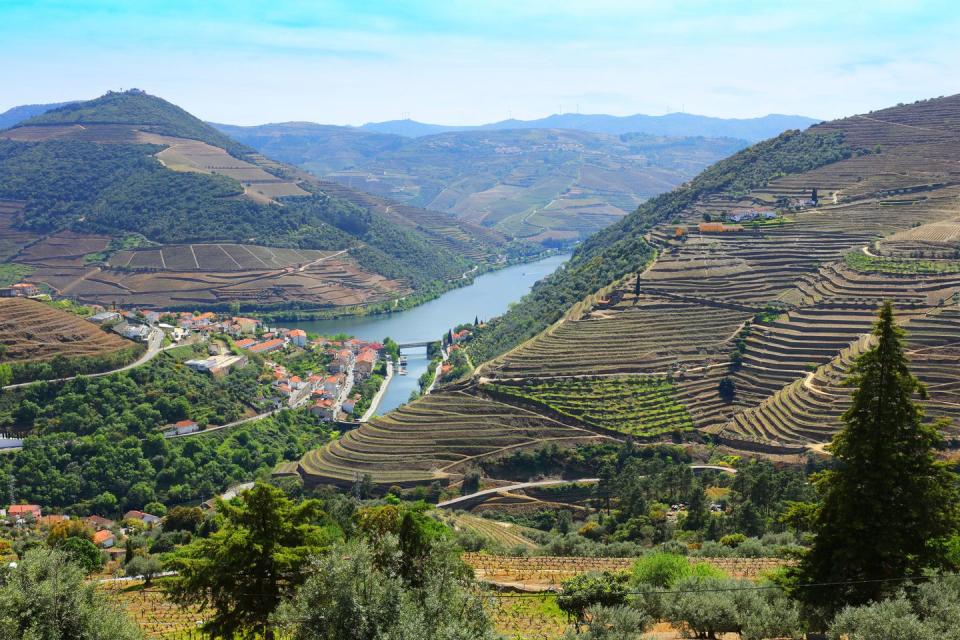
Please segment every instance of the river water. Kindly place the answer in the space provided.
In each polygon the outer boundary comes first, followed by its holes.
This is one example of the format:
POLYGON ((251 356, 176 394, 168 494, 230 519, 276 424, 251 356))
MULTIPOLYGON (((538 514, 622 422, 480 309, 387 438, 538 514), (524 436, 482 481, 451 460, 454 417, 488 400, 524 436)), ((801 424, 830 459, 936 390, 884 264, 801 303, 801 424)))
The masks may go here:
MULTIPOLYGON (((452 290, 435 299, 409 310, 391 314, 296 322, 283 322, 285 326, 323 335, 350 334, 363 340, 380 341, 388 336, 399 343, 421 342, 440 339, 448 329, 463 323, 472 323, 476 317, 485 320, 504 313, 510 304, 517 301, 529 291, 535 282, 550 274, 570 258, 569 254, 559 254, 531 263, 512 266, 477 277, 471 285, 452 290)), ((406 377, 395 375, 377 410, 377 414, 383 414, 408 401, 411 391, 418 390, 418 379, 429 365, 424 348, 403 351, 408 361, 406 377)))

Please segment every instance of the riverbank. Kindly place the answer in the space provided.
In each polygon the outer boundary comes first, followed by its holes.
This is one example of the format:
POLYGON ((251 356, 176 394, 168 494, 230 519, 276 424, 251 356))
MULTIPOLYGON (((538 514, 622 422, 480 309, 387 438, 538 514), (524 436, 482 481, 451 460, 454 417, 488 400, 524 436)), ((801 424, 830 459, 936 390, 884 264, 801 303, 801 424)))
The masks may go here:
MULTIPOLYGON (((479 275, 467 286, 451 290, 438 298, 407 311, 388 314, 355 316, 332 319, 285 322, 284 326, 314 334, 330 336, 341 334, 350 335, 366 341, 382 341, 387 336, 399 343, 415 343, 437 341, 450 329, 462 324, 473 324, 475 320, 485 321, 506 311, 510 305, 524 296, 536 282, 552 273, 569 258, 569 254, 554 254, 536 262, 516 265, 479 275)), ((420 392, 419 379, 427 370, 430 361, 422 347, 403 350, 408 359, 406 376, 395 376, 381 399, 378 412, 383 414, 407 402, 413 392, 420 392)))
POLYGON ((520 265, 533 264, 557 255, 566 255, 555 249, 549 249, 537 254, 504 260, 496 263, 476 265, 457 278, 433 286, 426 290, 391 300, 365 305, 358 305, 320 309, 302 309, 295 306, 286 306, 275 310, 251 309, 242 309, 245 314, 269 323, 282 322, 286 323, 333 320, 356 317, 387 316, 408 311, 437 299, 455 290, 472 286, 478 277, 520 265))
POLYGON ((374 415, 380 404, 384 395, 387 391, 394 376, 393 369, 393 364, 391 359, 387 357, 386 366, 386 375, 383 382, 372 400, 370 405, 358 421, 361 423, 366 422, 374 415))

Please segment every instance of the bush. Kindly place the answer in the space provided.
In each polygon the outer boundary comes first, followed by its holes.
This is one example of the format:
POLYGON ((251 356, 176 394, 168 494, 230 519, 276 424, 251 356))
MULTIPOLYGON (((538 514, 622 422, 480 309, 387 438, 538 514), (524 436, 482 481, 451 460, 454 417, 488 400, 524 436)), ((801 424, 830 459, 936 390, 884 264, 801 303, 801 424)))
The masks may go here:
POLYGON ((719 540, 720 544, 732 548, 737 548, 747 539, 745 535, 741 533, 737 533, 724 536, 719 540))
POLYGON ((658 589, 668 589, 684 578, 689 576, 691 572, 689 560, 685 557, 666 553, 654 553, 637 560, 632 569, 631 576, 631 585, 651 587, 658 589))
POLYGON ((618 607, 626 603, 627 595, 627 575, 605 571, 582 574, 563 582, 560 593, 557 598, 558 607, 576 622, 577 628, 586 620, 588 609, 595 606, 606 607, 618 607))
POLYGON ((586 613, 586 629, 581 633, 576 633, 569 629, 563 640, 640 640, 644 631, 650 626, 653 620, 642 611, 626 606, 609 607, 595 606, 589 608, 586 613))
POLYGON ((759 591, 754 583, 723 578, 694 576, 686 579, 676 585, 677 594, 668 595, 664 607, 664 617, 673 624, 686 628, 701 638, 713 638, 720 633, 738 633, 743 640, 761 640, 765 638, 795 638, 802 637, 799 606, 777 587, 759 591))
POLYGON ((18 565, 4 574, 0 583, 0 637, 26 639, 88 638, 99 640, 140 640, 142 636, 136 626, 118 610, 111 607, 98 591, 95 584, 85 582, 83 572, 63 552, 37 549, 26 553, 18 565))

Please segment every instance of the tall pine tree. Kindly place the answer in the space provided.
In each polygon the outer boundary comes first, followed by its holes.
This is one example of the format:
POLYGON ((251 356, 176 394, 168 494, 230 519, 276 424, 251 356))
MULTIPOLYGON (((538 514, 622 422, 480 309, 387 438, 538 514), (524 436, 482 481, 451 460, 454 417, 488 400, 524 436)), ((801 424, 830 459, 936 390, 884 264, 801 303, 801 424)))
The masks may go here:
POLYGON ((924 413, 914 398, 927 396, 923 384, 909 372, 903 345, 904 332, 896 325, 891 302, 884 303, 874 328, 875 345, 857 359, 847 383, 855 388, 851 406, 843 416, 844 428, 835 436, 828 449, 837 461, 834 468, 815 476, 814 483, 823 500, 814 515, 815 541, 795 573, 798 595, 828 620, 842 607, 878 600, 904 586, 900 578, 919 575, 924 569, 943 565, 945 541, 958 530, 958 495, 955 475, 943 464, 936 461, 932 450, 942 441, 936 426, 924 421, 924 413))

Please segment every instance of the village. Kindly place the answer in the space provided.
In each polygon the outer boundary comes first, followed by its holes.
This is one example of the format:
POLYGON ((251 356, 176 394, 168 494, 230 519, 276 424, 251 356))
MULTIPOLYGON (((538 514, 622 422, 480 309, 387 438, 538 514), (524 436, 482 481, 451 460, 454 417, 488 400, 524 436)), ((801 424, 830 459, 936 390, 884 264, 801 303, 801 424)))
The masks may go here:
MULTIPOLYGON (((170 346, 206 344, 207 357, 189 359, 183 364, 195 371, 219 378, 247 366, 253 358, 262 359, 271 392, 268 399, 272 410, 306 407, 312 415, 329 422, 356 420, 355 410, 363 396, 353 388, 375 374, 378 364, 383 368, 384 344, 351 338, 334 339, 309 335, 303 330, 267 326, 258 319, 213 313, 146 311, 101 311, 89 319, 101 325, 110 323, 112 330, 130 339, 146 341, 153 330, 162 330, 170 346)), ((166 426, 164 433, 169 437, 186 435, 200 431, 200 426, 188 420, 166 426)))

